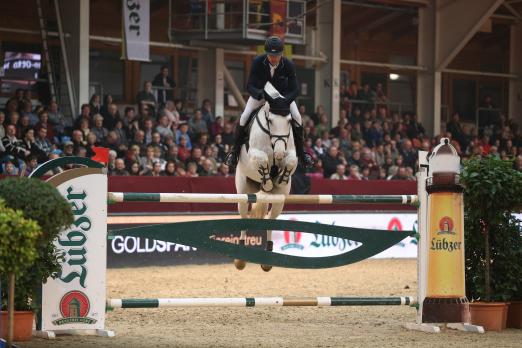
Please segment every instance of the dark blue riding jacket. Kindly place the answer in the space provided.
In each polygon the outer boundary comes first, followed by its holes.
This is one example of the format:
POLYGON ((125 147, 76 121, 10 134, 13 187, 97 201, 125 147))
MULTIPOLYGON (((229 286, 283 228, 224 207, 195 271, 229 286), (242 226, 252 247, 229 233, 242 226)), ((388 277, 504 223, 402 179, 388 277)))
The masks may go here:
POLYGON ((252 64, 251 70, 247 86, 247 90, 252 97, 258 100, 263 99, 263 88, 267 81, 270 81, 273 86, 286 98, 288 102, 294 101, 298 95, 298 86, 294 64, 283 56, 274 72, 274 76, 271 78, 270 69, 270 64, 266 54, 264 54, 255 58, 252 64))

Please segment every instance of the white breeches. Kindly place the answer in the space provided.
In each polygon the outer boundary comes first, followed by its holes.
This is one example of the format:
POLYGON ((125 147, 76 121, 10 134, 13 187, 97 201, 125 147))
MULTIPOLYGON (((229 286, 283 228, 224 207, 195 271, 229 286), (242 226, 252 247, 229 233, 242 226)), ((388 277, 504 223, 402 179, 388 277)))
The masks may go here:
MULTIPOLYGON (((263 105, 266 102, 262 99, 258 100, 252 97, 249 97, 244 110, 240 118, 239 124, 242 126, 245 126, 251 113, 257 108, 263 105)), ((290 112, 293 119, 295 121, 300 125, 302 124, 302 119, 295 101, 290 104, 290 112)))

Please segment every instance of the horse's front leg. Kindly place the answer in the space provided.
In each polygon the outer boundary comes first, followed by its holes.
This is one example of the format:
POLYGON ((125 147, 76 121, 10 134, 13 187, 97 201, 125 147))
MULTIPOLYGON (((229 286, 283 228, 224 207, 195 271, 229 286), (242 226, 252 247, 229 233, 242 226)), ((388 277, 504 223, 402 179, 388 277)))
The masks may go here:
POLYGON ((253 168, 257 168, 259 175, 262 189, 266 192, 270 192, 273 188, 273 184, 272 180, 270 176, 270 170, 268 158, 267 154, 264 152, 250 147, 248 154, 249 154, 249 159, 253 168))
POLYGON ((298 161, 297 157, 294 151, 290 151, 284 159, 280 167, 280 171, 276 181, 277 185, 278 186, 288 185, 291 176, 295 171, 297 167, 298 161))

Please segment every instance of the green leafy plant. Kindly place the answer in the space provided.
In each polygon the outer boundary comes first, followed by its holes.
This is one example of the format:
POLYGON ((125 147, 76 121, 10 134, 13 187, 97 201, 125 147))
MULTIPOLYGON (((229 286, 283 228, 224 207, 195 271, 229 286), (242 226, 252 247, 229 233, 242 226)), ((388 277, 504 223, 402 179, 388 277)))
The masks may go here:
POLYGON ((508 301, 522 294, 522 241, 520 223, 512 214, 522 203, 522 173, 514 170, 512 161, 504 161, 492 156, 484 158, 473 158, 465 162, 461 178, 462 182, 465 186, 464 196, 465 208, 466 278, 467 296, 471 299, 479 299, 487 301, 508 301))
POLYGON ((4 199, 7 206, 13 209, 17 209, 23 212, 24 217, 36 221, 41 228, 42 232, 37 241, 37 250, 38 254, 29 271, 17 278, 16 286, 18 290, 15 296, 15 305, 18 310, 24 310, 35 309, 35 301, 30 302, 36 295, 41 283, 49 277, 55 277, 61 270, 60 262, 61 258, 60 254, 53 242, 57 237, 61 230, 73 224, 73 217, 70 205, 54 187, 38 179, 20 178, 8 178, 0 181, 0 198, 4 199))
POLYGON ((40 227, 34 220, 26 219, 21 211, 8 208, 3 200, 0 200, 0 274, 5 274, 8 280, 9 286, 8 294, 10 301, 1 306, 9 310, 7 341, 9 347, 13 339, 14 317, 14 307, 15 282, 17 277, 23 275, 31 266, 38 255, 37 250, 37 243, 41 233, 40 227))

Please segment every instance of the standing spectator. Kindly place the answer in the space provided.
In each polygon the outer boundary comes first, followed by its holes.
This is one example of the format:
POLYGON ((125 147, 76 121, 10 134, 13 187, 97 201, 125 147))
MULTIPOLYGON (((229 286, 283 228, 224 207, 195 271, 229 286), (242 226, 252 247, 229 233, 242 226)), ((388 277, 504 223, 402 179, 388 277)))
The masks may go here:
POLYGON ((175 81, 169 76, 169 70, 167 66, 161 66, 160 73, 155 76, 152 82, 152 86, 158 87, 157 92, 157 100, 160 105, 161 106, 165 105, 167 101, 172 100, 173 89, 176 85, 175 81))
POLYGON ((330 179, 335 180, 346 180, 349 178, 345 175, 346 169, 346 168, 344 164, 338 164, 336 168, 336 172, 330 176, 330 179))
POLYGON ((113 98, 111 94, 106 94, 103 99, 103 104, 100 109, 99 113, 100 113, 105 119, 108 113, 108 109, 109 105, 113 103, 113 98))
POLYGON ((425 133, 425 130, 421 123, 419 122, 416 114, 412 114, 411 116, 406 123, 406 132, 407 136, 411 139, 417 138, 421 138, 425 133))
POLYGON ((152 83, 149 81, 145 81, 143 86, 143 90, 139 92, 136 96, 136 103, 140 105, 140 107, 144 107, 146 106, 153 114, 156 107, 156 99, 152 91, 152 83))
POLYGON ((6 133, 5 130, 4 121, 5 123, 5 113, 2 111, 0 111, 0 159, 1 157, 1 156, 5 150, 2 144, 2 141, 1 141, 4 137, 6 133))
POLYGON ((357 100, 358 99, 365 102, 362 106, 363 111, 369 111, 373 109, 374 108, 374 104, 373 104, 375 96, 368 83, 363 84, 363 88, 359 91, 357 100))
POLYGON ((145 144, 149 145, 152 140, 152 134, 154 131, 154 123, 152 118, 149 117, 145 119, 143 123, 143 130, 145 137, 145 144))
POLYGON ((101 109, 101 99, 100 95, 96 94, 93 94, 90 99, 89 103, 91 115, 92 116, 96 114, 100 113, 101 109))
MULTIPOLYGON (((460 122, 460 116, 458 112, 453 112, 451 121, 447 122, 446 127, 446 131, 450 133, 451 133, 452 139, 454 139, 460 143, 461 147, 464 145, 462 140, 463 140, 464 133, 462 124, 460 122)), ((462 149, 465 150, 465 148, 462 149)))

